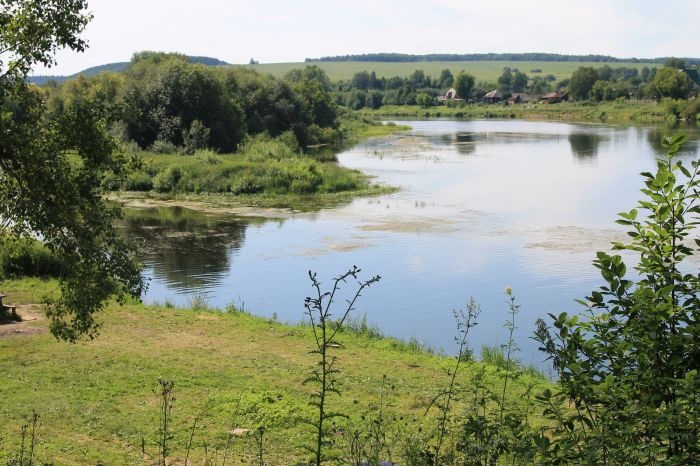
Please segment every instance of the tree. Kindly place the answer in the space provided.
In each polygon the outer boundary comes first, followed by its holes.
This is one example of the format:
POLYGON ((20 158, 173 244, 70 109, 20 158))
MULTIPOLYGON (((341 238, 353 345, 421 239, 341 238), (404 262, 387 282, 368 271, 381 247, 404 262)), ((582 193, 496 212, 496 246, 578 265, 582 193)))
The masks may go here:
POLYGON ((684 59, 672 57, 667 59, 664 63, 664 67, 673 68, 671 69, 680 70, 685 70, 687 69, 687 65, 684 59))
POLYGON ((498 85, 500 90, 507 93, 512 91, 513 81, 513 74, 510 67, 504 67, 503 72, 497 80, 498 85))
POLYGON ((547 79, 539 76, 535 76, 532 80, 529 81, 529 89, 531 93, 536 94, 543 94, 549 91, 549 83, 547 79))
POLYGON ((369 88, 370 80, 370 74, 366 71, 355 73, 352 79, 352 85, 356 88, 362 90, 366 90, 369 88))
POLYGON ((454 87, 457 92, 458 96, 466 101, 470 99, 475 84, 475 80, 473 76, 464 72, 460 72, 456 77, 454 81, 454 87))
POLYGON ((640 259, 630 277, 621 256, 599 252, 594 263, 606 284, 582 301, 588 308, 588 316, 551 315, 554 327, 553 334, 542 320, 538 321, 537 339, 552 361, 559 375, 560 393, 546 392, 540 399, 549 405, 546 414, 557 422, 558 426, 544 442, 554 441, 548 452, 555 462, 597 464, 697 464, 700 457, 700 378, 698 371, 700 360, 700 275, 686 260, 699 250, 700 241, 690 237, 700 218, 700 162, 694 161, 687 167, 675 156, 686 136, 665 137, 663 141, 669 156, 658 160, 656 173, 643 173, 645 198, 636 209, 621 213, 617 222, 629 228, 629 243, 614 243, 614 249, 633 252, 640 259))
POLYGON ((430 82, 429 78, 426 83, 426 77, 423 70, 415 70, 409 78, 409 82, 412 89, 416 89, 424 87, 430 87, 430 82))
POLYGON ((450 88, 453 85, 454 81, 454 77, 450 70, 448 69, 443 69, 440 75, 439 82, 439 87, 442 89, 450 88))
POLYGON ((592 67, 579 67, 572 75, 568 85, 569 91, 574 99, 579 100, 584 100, 588 99, 594 84, 598 79, 598 72, 592 67))
POLYGON ((518 71, 513 75, 512 84, 512 92, 524 92, 527 87, 528 83, 528 79, 527 75, 522 72, 518 71))
POLYGON ((692 82, 686 73, 679 69, 668 67, 663 67, 655 74, 652 83, 652 88, 658 98, 666 98, 679 99, 686 98, 692 89, 692 82))
POLYGON ((85 11, 86 2, 81 0, 0 0, 0 135, 0 234, 39 238, 64 261, 65 271, 59 280, 60 296, 47 297, 51 331, 57 338, 73 341, 84 335, 95 336, 99 326, 93 315, 102 308, 110 297, 124 299, 127 295, 140 296, 144 285, 131 247, 121 240, 112 223, 120 210, 106 207, 102 199, 101 182, 104 176, 124 176, 126 161, 116 153, 114 143, 106 134, 104 107, 94 98, 77 99, 69 104, 55 120, 48 119, 40 90, 26 84, 26 76, 34 64, 55 65, 55 52, 62 47, 82 52, 87 44, 78 36, 91 18, 85 11))
POLYGON ((125 101, 122 118, 126 125, 128 136, 144 148, 151 146, 156 140, 166 141, 177 146, 183 145, 183 135, 188 132, 193 121, 200 120, 210 131, 210 135, 207 139, 211 147, 226 152, 232 152, 242 140, 245 133, 245 127, 243 111, 235 98, 231 94, 216 71, 203 65, 187 63, 186 57, 175 54, 157 54, 157 60, 140 58, 133 61, 127 72, 127 82, 125 88, 125 101))
POLYGON ((597 73, 598 75, 598 79, 602 81, 609 81, 611 80, 613 76, 613 72, 612 68, 608 65, 607 64, 602 67, 598 69, 597 73))
MULTIPOLYGON (((322 127, 333 127, 337 126, 337 122, 336 105, 330 91, 330 81, 325 72, 317 66, 314 65, 305 67, 301 72, 299 80, 294 83, 294 88, 306 105, 306 109, 310 116, 312 123, 322 127)), ((369 81, 369 74, 367 78, 369 81)))

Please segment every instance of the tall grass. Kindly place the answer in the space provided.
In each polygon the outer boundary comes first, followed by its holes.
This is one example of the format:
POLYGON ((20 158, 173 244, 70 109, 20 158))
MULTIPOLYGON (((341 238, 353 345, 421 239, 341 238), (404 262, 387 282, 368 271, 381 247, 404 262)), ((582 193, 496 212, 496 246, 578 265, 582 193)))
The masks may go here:
POLYGON ((190 156, 175 153, 161 154, 153 152, 141 152, 143 166, 129 175, 120 188, 129 191, 155 191, 161 193, 228 193, 236 195, 257 194, 269 194, 273 195, 290 194, 300 195, 320 193, 333 193, 358 190, 369 187, 367 177, 358 171, 345 168, 331 162, 323 162, 318 160, 329 160, 328 154, 324 152, 313 155, 302 154, 295 141, 284 135, 277 138, 260 135, 251 138, 243 144, 239 152, 232 154, 218 154, 209 150, 201 150, 190 156))

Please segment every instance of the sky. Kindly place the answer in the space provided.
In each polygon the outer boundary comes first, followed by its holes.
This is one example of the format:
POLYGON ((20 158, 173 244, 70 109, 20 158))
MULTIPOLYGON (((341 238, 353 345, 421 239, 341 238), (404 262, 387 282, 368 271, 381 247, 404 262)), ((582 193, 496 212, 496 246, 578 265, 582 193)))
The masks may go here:
POLYGON ((623 57, 700 56, 697 20, 700 16, 700 0, 530 0, 526 1, 504 0, 475 1, 469 0, 88 0, 89 10, 95 17, 81 36, 89 41, 89 49, 81 54, 65 51, 58 54, 59 64, 50 70, 38 68, 34 74, 68 75, 92 66, 129 60, 134 52, 145 50, 164 51, 214 57, 230 63, 248 63, 252 57, 261 63, 298 62, 308 57, 384 52, 419 54, 436 53, 541 52, 571 54, 599 54, 623 57))

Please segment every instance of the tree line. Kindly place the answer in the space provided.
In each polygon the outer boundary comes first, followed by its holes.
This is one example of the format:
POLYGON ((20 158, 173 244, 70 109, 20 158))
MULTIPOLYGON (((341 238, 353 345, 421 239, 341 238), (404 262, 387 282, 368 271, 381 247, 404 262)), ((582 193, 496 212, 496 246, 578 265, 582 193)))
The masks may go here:
POLYGON ((552 74, 543 75, 540 69, 529 70, 529 74, 516 68, 504 67, 496 82, 478 81, 471 75, 463 71, 455 75, 447 68, 434 78, 419 70, 406 77, 395 76, 390 78, 378 77, 375 72, 360 71, 350 79, 338 82, 335 89, 337 103, 353 109, 368 108, 378 108, 384 105, 415 105, 428 106, 436 103, 437 96, 444 96, 450 87, 456 89, 458 99, 465 103, 482 101, 487 93, 494 90, 500 91, 503 100, 513 93, 526 93, 540 95, 554 91, 567 92, 577 101, 611 101, 621 99, 651 100, 672 99, 685 99, 697 93, 697 87, 690 77, 691 73, 697 73, 690 64, 681 59, 668 59, 662 67, 612 67, 607 64, 599 68, 581 66, 568 78, 559 80, 552 74))
MULTIPOLYGON (((671 57, 645 58, 620 58, 611 56, 591 54, 587 55, 558 54, 550 53, 485 53, 463 54, 427 54, 423 55, 392 53, 370 53, 364 54, 329 56, 317 58, 306 58, 305 62, 418 62, 425 61, 429 62, 440 61, 534 61, 557 62, 603 62, 626 63, 664 63, 671 57)), ((700 64, 700 58, 684 58, 686 62, 692 64, 700 64)))
POLYGON ((50 118, 58 118, 76 101, 92 102, 106 108, 110 132, 123 141, 133 141, 142 149, 155 148, 163 152, 181 149, 190 153, 198 149, 207 148, 226 153, 234 152, 247 136, 265 133, 274 138, 291 131, 301 148, 337 141, 339 137, 337 107, 331 93, 331 84, 323 71, 316 67, 292 71, 283 80, 249 70, 206 66, 192 62, 185 55, 157 52, 143 52, 135 54, 123 73, 106 72, 90 77, 81 76, 60 84, 52 82, 40 88, 50 118))

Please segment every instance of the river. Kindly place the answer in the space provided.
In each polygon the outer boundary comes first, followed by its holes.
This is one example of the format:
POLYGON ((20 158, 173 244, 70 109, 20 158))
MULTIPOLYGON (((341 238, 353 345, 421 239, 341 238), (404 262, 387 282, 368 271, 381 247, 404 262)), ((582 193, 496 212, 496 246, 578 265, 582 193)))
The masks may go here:
MULTIPOLYGON (((608 250, 610 241, 625 239, 624 231, 614 223, 617 213, 635 207, 642 181, 639 172, 652 170, 662 150, 658 142, 665 130, 657 128, 573 124, 511 120, 461 121, 433 120, 404 122, 413 130, 364 142, 338 155, 339 163, 375 176, 376 182, 401 187, 398 193, 374 198, 359 198, 348 204, 312 212, 292 213, 276 218, 208 214, 180 208, 129 209, 123 225, 130 238, 138 240, 150 287, 144 301, 187 305, 196 294, 218 308, 232 303, 253 313, 288 322, 304 320, 304 298, 312 293, 307 271, 313 270, 324 283, 355 264, 362 269, 361 279, 381 274, 381 281, 364 292, 352 314, 378 326, 382 332, 405 339, 414 338, 431 347, 451 353, 456 330, 453 314, 473 296, 482 308, 477 327, 472 330, 471 346, 477 353, 482 345, 495 345, 506 342, 506 287, 512 288, 520 307, 515 335, 521 361, 543 367, 542 357, 531 338, 535 320, 550 313, 583 311, 577 302, 603 283, 591 264, 597 250, 608 250)), ((700 151, 698 130, 693 130, 681 156, 696 159, 700 151)))

